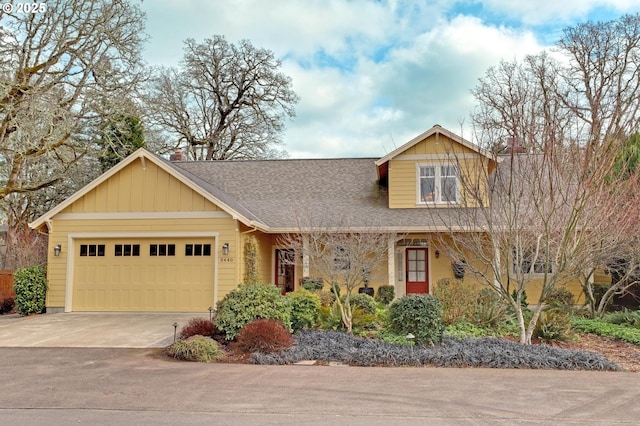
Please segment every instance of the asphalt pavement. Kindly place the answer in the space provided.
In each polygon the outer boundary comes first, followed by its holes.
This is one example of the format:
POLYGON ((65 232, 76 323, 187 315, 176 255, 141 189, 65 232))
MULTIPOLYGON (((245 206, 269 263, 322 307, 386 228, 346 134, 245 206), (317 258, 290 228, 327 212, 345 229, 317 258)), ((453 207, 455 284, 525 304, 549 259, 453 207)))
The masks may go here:
POLYGON ((422 424, 453 425, 485 425, 540 424, 593 425, 638 424, 640 416, 638 373, 535 370, 459 369, 433 368, 366 368, 339 366, 268 366, 179 362, 165 357, 161 349, 85 348, 15 348, 0 348, 0 418, 3 424, 20 425, 42 424, 55 425, 84 424, 137 425, 214 424, 247 425, 399 425, 422 424))
POLYGON ((14 425, 46 424, 51 425, 87 424, 132 425, 220 424, 227 425, 408 425, 412 424, 463 425, 561 424, 572 425, 640 424, 640 373, 575 371, 420 368, 371 368, 314 365, 268 366, 179 362, 164 356, 162 349, 173 341, 174 323, 178 325, 177 331, 194 316, 205 317, 209 314, 103 313, 66 313, 25 317, 0 315, 0 423, 14 425))

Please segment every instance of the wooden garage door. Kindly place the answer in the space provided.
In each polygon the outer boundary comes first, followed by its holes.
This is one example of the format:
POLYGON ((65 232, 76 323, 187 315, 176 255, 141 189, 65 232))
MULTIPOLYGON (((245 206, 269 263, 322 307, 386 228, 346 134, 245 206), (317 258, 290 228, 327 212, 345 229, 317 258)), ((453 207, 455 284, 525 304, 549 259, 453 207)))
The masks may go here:
POLYGON ((75 250, 72 307, 72 311, 153 311, 206 312, 208 307, 214 304, 214 239, 188 239, 166 238, 164 239, 122 239, 76 240, 74 246, 75 250))

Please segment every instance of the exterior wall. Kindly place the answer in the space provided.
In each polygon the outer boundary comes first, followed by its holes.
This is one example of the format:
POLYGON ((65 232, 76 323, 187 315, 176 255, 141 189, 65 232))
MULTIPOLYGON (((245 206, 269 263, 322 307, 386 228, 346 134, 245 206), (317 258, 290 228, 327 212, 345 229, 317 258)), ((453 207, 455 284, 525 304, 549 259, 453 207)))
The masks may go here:
POLYGON ((187 186, 167 173, 151 162, 134 161, 127 167, 117 173, 65 209, 62 213, 124 212, 173 212, 214 211, 220 209, 187 186))
MULTIPOLYGON (((438 285, 438 281, 445 278, 451 280, 455 279, 452 267, 452 259, 447 255, 446 242, 449 237, 438 238, 434 235, 424 234, 410 234, 404 239, 419 239, 428 241, 429 283, 429 293, 433 293, 438 285), (440 251, 440 255, 436 258, 436 250, 440 251)), ((423 246, 395 246, 395 271, 396 269, 395 287, 396 297, 401 297, 406 294, 405 271, 405 249, 412 247, 425 247, 423 246), (400 268, 398 264, 399 259, 402 263, 400 268)), ((527 295, 527 299, 530 304, 536 304, 540 296, 543 277, 539 276, 533 275, 527 285, 526 291, 527 295)), ((574 295, 576 303, 583 303, 585 299, 578 279, 566 279, 558 285, 567 289, 574 295)), ((478 290, 487 286, 470 273, 468 271, 463 278, 464 282, 477 286, 478 290)), ((474 257, 470 255, 466 259, 471 259, 474 257)))
MULTIPOLYGON (((420 203, 418 199, 419 190, 418 185, 418 164, 454 164, 459 166, 459 180, 465 179, 472 182, 480 176, 485 175, 490 165, 488 159, 468 148, 455 142, 441 134, 435 134, 406 150, 389 161, 389 208, 429 208, 438 207, 438 205, 420 203)), ((469 197, 465 197, 464 185, 459 185, 461 204, 475 207, 475 202, 469 197)), ((449 206, 442 203, 442 207, 449 206)))
POLYGON ((177 221, 173 219, 140 219, 118 220, 54 220, 49 240, 48 286, 46 305, 47 309, 64 308, 67 285, 67 276, 73 272, 72 262, 69 256, 69 245, 73 236, 78 234, 98 236, 102 238, 130 238, 134 236, 140 240, 141 244, 145 244, 145 238, 164 236, 199 235, 217 233, 216 239, 218 258, 211 258, 216 264, 215 273, 217 277, 217 300, 219 300, 236 286, 239 281, 234 261, 240 257, 231 251, 228 257, 231 261, 223 260, 222 251, 223 242, 235 239, 235 221, 229 218, 189 219, 177 221), (63 248, 59 256, 53 256, 53 249, 56 244, 61 244, 63 248), (180 222, 180 228, 176 229, 176 222, 180 222))
POLYGON ((48 247, 49 254, 48 271, 49 288, 46 303, 47 311, 58 311, 65 307, 66 290, 72 278, 73 264, 70 254, 70 245, 77 236, 95 238, 139 238, 142 245, 146 239, 154 236, 171 237, 206 235, 215 235, 215 248, 212 247, 212 259, 215 263, 216 285, 216 297, 218 301, 240 282, 238 265, 241 258, 238 242, 237 221, 199 194, 149 161, 135 161, 86 194, 52 218, 48 247), (222 244, 229 242, 230 252, 228 256, 222 256, 222 244), (61 244, 62 250, 59 256, 53 256, 54 246, 61 244))

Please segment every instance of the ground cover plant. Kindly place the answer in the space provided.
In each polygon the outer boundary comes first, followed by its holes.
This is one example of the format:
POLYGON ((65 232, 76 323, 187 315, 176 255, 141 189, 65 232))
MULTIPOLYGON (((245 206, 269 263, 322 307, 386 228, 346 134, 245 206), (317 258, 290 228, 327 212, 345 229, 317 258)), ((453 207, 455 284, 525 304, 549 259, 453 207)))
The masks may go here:
POLYGON ((377 339, 366 339, 331 330, 305 330, 295 337, 296 347, 273 354, 253 353, 252 362, 258 364, 290 364, 305 360, 319 360, 323 362, 338 362, 354 366, 421 366, 515 368, 581 370, 620 370, 618 366, 601 355, 586 351, 567 350, 547 345, 524 345, 505 339, 495 338, 461 339, 445 338, 440 345, 429 347, 406 345, 396 345, 377 339))
POLYGON ((626 325, 610 323, 605 320, 597 319, 577 318, 573 318, 572 321, 573 326, 576 330, 588 333, 616 338, 633 344, 640 345, 640 328, 626 325))
POLYGON ((176 341, 165 350, 166 354, 171 357, 180 360, 206 362, 213 362, 224 356, 224 351, 221 350, 217 342, 209 337, 195 335, 186 339, 176 341))

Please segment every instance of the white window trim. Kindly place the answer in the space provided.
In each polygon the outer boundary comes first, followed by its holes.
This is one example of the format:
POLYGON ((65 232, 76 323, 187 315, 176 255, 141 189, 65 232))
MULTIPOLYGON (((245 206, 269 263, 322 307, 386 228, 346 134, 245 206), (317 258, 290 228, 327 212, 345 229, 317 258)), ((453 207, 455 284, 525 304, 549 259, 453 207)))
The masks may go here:
POLYGON ((460 205, 460 194, 459 171, 457 166, 453 163, 439 162, 437 163, 416 163, 416 203, 419 205, 453 205, 455 206, 460 205), (454 202, 441 200, 441 166, 450 166, 455 167, 457 172, 455 177, 456 181, 456 201, 454 202), (435 190, 436 196, 434 201, 423 201, 421 198, 421 176, 420 169, 424 167, 434 167, 435 173, 435 190))

